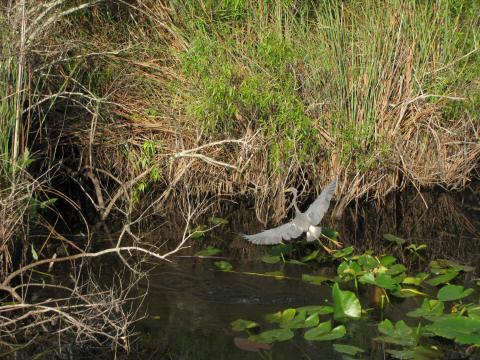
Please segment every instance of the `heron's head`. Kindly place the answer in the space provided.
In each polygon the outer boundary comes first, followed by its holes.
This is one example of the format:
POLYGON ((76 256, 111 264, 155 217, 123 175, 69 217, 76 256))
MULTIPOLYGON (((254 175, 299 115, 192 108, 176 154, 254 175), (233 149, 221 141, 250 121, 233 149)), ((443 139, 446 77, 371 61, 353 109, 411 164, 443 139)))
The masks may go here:
POLYGON ((295 198, 297 196, 298 192, 296 188, 295 187, 291 187, 289 188, 284 192, 291 193, 294 195, 295 198))

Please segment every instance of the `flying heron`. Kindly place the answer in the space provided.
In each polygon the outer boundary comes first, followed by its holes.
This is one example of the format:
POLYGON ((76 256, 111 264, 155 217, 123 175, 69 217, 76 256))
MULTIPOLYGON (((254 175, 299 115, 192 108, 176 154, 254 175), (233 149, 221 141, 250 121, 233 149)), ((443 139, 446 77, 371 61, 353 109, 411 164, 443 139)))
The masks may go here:
POLYGON ((289 222, 275 228, 269 229, 259 233, 251 235, 244 235, 242 236, 253 244, 262 245, 280 244, 283 240, 289 240, 294 239, 306 232, 307 243, 318 239, 321 234, 321 227, 315 226, 319 224, 327 211, 331 200, 336 188, 337 180, 334 180, 327 186, 309 207, 306 211, 302 213, 297 206, 297 188, 292 188, 288 189, 293 193, 293 198, 292 203, 295 209, 295 217, 289 222))

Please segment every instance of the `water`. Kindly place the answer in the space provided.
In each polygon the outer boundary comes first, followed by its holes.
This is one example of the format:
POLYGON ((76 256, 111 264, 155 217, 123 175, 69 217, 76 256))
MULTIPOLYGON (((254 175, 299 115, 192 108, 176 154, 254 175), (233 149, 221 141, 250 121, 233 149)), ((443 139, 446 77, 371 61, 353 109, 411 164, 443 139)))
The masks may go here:
MULTIPOLYGON (((239 318, 260 322, 264 331, 268 325, 263 315, 288 308, 332 303, 331 285, 316 286, 300 281, 302 273, 329 275, 335 273, 336 266, 317 264, 312 267, 263 263, 260 259, 268 249, 248 244, 235 233, 254 232, 263 228, 255 220, 252 212, 236 210, 227 214, 230 224, 203 240, 196 242, 194 247, 180 254, 188 257, 209 244, 222 249, 222 254, 233 266, 235 272, 219 272, 213 263, 220 259, 203 259, 178 256, 173 264, 161 264, 149 275, 148 290, 145 305, 149 315, 137 325, 142 335, 141 345, 143 352, 152 358, 185 359, 342 359, 341 355, 335 352, 330 341, 308 342, 297 331, 294 340, 274 344, 269 350, 261 353, 245 350, 246 333, 233 332, 230 323, 239 318), (241 272, 260 274, 281 269, 292 279, 280 280, 241 272)), ((478 267, 480 244, 480 219, 478 209, 478 194, 466 193, 452 195, 437 193, 424 195, 423 199, 411 193, 393 200, 383 207, 370 206, 348 211, 342 219, 325 221, 341 232, 343 242, 362 249, 373 248, 376 254, 393 253, 413 271, 425 270, 429 260, 447 258, 478 267), (429 245, 423 254, 424 262, 394 246, 387 246, 382 239, 383 233, 392 233, 406 238, 408 242, 429 245)), ((421 305, 422 297, 403 299, 394 298, 383 314, 380 310, 379 295, 372 286, 360 292, 362 307, 371 309, 366 317, 348 324, 346 337, 335 342, 354 345, 366 350, 365 359, 386 359, 384 344, 372 339, 378 335, 377 325, 383 316, 395 321, 403 319, 413 324, 419 322, 405 317, 406 312, 421 305)), ((452 347, 445 351, 444 358, 460 358, 463 350, 452 347)), ((464 280, 471 281, 476 275, 470 272, 464 280)))

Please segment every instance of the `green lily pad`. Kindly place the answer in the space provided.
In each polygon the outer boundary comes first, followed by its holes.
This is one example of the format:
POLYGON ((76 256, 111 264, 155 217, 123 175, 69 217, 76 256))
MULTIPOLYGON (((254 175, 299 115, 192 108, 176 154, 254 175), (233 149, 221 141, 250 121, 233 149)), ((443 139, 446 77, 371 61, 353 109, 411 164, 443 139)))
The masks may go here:
POLYGON ((229 262, 225 261, 218 261, 214 263, 215 266, 221 270, 227 272, 232 270, 233 268, 233 267, 229 262))
POLYGON ((384 234, 383 236, 384 240, 394 243, 400 246, 401 245, 403 245, 406 241, 403 239, 392 234, 384 234))
POLYGON ((195 254, 195 256, 213 256, 221 252, 221 250, 211 246, 208 246, 208 248, 200 251, 195 254))
POLYGON ((269 255, 267 254, 261 258, 262 261, 269 264, 274 264, 280 261, 281 259, 281 257, 279 256, 275 256, 269 255))
POLYGON ((319 275, 302 274, 302 281, 303 281, 316 285, 321 285, 325 282, 327 281, 331 281, 332 279, 328 277, 319 275))
POLYGON ((388 268, 388 269, 386 272, 386 274, 393 276, 403 273, 407 270, 406 269, 405 265, 401 264, 395 264, 388 268))
POLYGON ((395 290, 399 288, 398 282, 394 280, 390 275, 386 274, 378 274, 376 280, 376 285, 379 287, 384 288, 390 290, 395 290))
POLYGON ((474 289, 468 288, 469 289, 464 289, 464 287, 460 285, 447 285, 443 287, 438 291, 437 298, 442 301, 452 301, 461 299, 466 297, 473 293, 474 289))
POLYGON ((306 311, 308 315, 315 313, 319 314, 320 315, 326 315, 331 314, 334 312, 334 308, 330 306, 326 305, 311 305, 313 306, 308 306, 300 307, 296 309, 299 312, 304 310, 306 311))
POLYGON ((380 258, 380 262, 383 266, 388 267, 392 265, 397 261, 396 257, 389 255, 385 255, 387 256, 383 256, 380 258))
POLYGON ((258 327, 259 325, 258 323, 251 321, 242 319, 238 319, 230 323, 231 324, 232 330, 235 331, 239 332, 258 327))
POLYGON ((416 334, 414 330, 407 325, 403 320, 398 321, 395 325, 388 319, 386 319, 378 324, 378 328, 379 332, 383 334, 384 336, 376 338, 376 340, 380 340, 388 343, 405 346, 412 346, 416 344, 417 340, 416 334))
POLYGON ((321 229, 322 235, 334 240, 339 240, 340 236, 340 234, 335 230, 331 228, 326 227, 322 227, 321 229))
POLYGON ((307 262, 316 259, 320 254, 320 250, 316 249, 318 250, 315 250, 301 259, 300 261, 303 262, 307 262))
POLYGON ((447 270, 446 272, 433 278, 426 281, 426 283, 433 286, 437 286, 441 284, 447 283, 454 279, 454 278, 458 276, 459 272, 455 270, 447 270))
POLYGON ((297 312, 297 310, 293 308, 290 308, 285 310, 276 312, 277 313, 268 314, 264 317, 268 322, 275 323, 286 323, 292 320, 295 316, 297 312))
POLYGON ((436 259, 438 260, 431 261, 430 264, 430 271, 434 274, 442 274, 449 270, 453 270, 458 272, 462 271, 467 272, 473 271, 475 268, 471 266, 459 264, 451 260, 445 259, 436 259))
POLYGON ((255 335, 249 337, 249 340, 262 343, 270 343, 289 340, 295 336, 291 329, 287 328, 278 329, 268 330, 259 334, 255 335))
POLYGON ((340 353, 353 356, 357 355, 359 353, 364 353, 362 352, 366 351, 361 348, 355 346, 344 344, 333 344, 334 350, 340 353))
POLYGON ((469 318, 470 317, 458 316, 460 317, 455 317, 437 320, 432 324, 426 326, 425 328, 437 335, 445 338, 452 339, 458 343, 469 345, 480 345, 480 320, 469 318))
POLYGON ((359 319, 361 315, 361 306, 360 302, 355 293, 348 291, 344 291, 340 289, 338 283, 335 283, 332 290, 333 294, 334 306, 334 318, 339 319, 346 318, 359 319))
POLYGON ((426 296, 428 295, 422 292, 417 289, 413 288, 402 288, 392 293, 393 296, 401 298, 406 298, 418 296, 426 296))
POLYGON ((219 217, 218 217, 213 216, 208 219, 211 224, 214 225, 225 225, 229 223, 229 221, 223 218, 219 217))
POLYGON ((319 315, 318 313, 314 313, 310 315, 307 315, 307 310, 303 310, 298 312, 298 313, 294 318, 289 321, 282 321, 281 323, 281 327, 290 328, 307 328, 317 326, 319 323, 319 315))
POLYGON ((409 276, 405 277, 402 282, 403 284, 410 285, 414 285, 418 286, 422 284, 429 275, 430 274, 425 273, 421 272, 423 273, 418 273, 415 277, 409 276))
POLYGON ((344 325, 340 325, 332 329, 331 319, 327 321, 322 323, 321 323, 316 327, 306 331, 304 335, 305 339, 312 341, 325 341, 338 339, 343 337, 346 333, 346 329, 344 325))
POLYGON ((407 316, 418 318, 418 317, 422 317, 428 320, 433 321, 441 317, 444 313, 445 304, 441 301, 433 299, 424 299, 424 300, 420 308, 418 308, 407 313, 407 316))
POLYGON ((338 259, 339 258, 343 258, 347 257, 353 253, 354 252, 354 248, 352 245, 334 253, 333 256, 333 257, 338 259))
POLYGON ((279 244, 271 247, 268 253, 273 256, 287 255, 291 253, 293 248, 294 247, 290 244, 279 244))

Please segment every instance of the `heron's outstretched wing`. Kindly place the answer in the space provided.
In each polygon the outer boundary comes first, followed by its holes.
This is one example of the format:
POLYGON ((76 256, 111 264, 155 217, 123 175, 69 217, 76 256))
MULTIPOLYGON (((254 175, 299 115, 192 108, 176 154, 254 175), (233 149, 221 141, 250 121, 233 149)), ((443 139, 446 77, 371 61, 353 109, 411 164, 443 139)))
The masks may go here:
POLYGON ((256 234, 250 235, 243 235, 243 237, 254 244, 260 245, 264 245, 277 244, 284 240, 288 240, 296 238, 300 236, 303 232, 294 222, 290 222, 279 226, 256 234))
POLYGON ((311 220, 313 226, 319 224, 322 219, 327 211, 331 200, 335 191, 337 183, 337 180, 334 180, 325 188, 312 204, 308 208, 305 213, 311 220))

